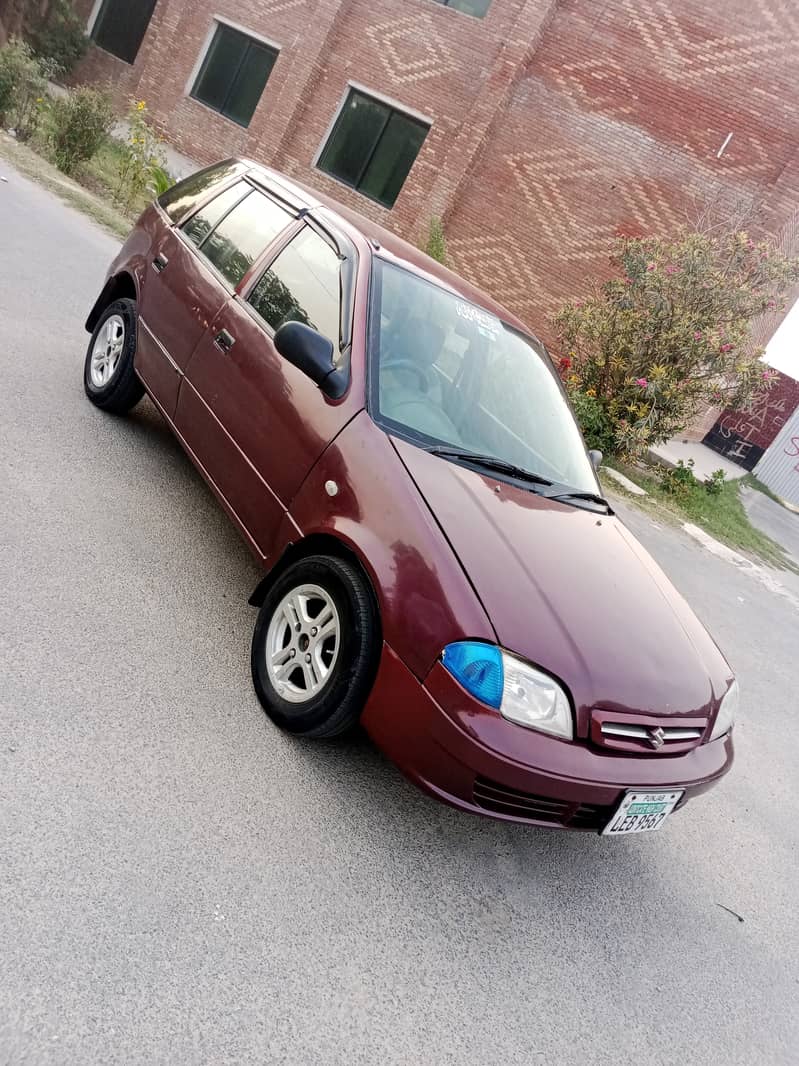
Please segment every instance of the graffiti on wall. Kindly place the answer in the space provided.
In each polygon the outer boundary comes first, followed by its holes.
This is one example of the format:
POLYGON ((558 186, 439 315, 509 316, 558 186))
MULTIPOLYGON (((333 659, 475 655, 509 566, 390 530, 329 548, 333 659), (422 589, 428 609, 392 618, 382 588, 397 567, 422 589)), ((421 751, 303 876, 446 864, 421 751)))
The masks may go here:
POLYGON ((726 410, 704 438, 704 444, 750 471, 754 468, 799 404, 799 382, 783 376, 774 388, 758 396, 749 411, 726 410))

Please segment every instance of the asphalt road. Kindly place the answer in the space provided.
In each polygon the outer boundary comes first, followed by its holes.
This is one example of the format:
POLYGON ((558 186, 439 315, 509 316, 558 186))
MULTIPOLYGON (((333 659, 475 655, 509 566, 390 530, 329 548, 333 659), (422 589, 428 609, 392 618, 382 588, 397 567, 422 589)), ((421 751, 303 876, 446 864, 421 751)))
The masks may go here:
POLYGON ((718 789, 674 818, 662 833, 615 841, 504 825, 460 815, 416 793, 364 738, 330 745, 296 742, 275 731, 258 707, 247 673, 253 612, 246 602, 258 576, 247 551, 149 404, 120 421, 91 408, 82 393, 83 321, 116 246, 111 238, 0 163, 0 314, 0 1064, 322 1064, 672 1066, 795 1063, 799 1044, 796 887, 799 882, 796 769, 797 619, 795 605, 672 530, 657 529, 635 513, 629 521, 710 627, 739 673, 744 693, 735 770, 718 789))

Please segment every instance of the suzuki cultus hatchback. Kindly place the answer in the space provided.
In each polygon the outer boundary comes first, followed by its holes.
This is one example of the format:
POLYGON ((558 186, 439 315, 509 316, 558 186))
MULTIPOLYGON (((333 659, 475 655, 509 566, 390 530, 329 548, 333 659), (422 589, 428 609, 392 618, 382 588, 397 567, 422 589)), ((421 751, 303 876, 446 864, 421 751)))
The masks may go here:
POLYGON ((360 723, 407 776, 430 794, 463 810, 532 824, 623 834, 659 829, 673 810, 714 784, 731 767, 737 687, 727 662, 689 607, 603 499, 595 471, 547 353, 523 323, 449 271, 386 231, 252 163, 233 159, 177 184, 145 211, 114 262, 86 324, 91 336, 85 366, 85 390, 94 405, 119 415, 148 393, 264 568, 251 602, 260 609, 252 643, 252 677, 259 700, 276 726, 304 737, 332 737, 360 723))

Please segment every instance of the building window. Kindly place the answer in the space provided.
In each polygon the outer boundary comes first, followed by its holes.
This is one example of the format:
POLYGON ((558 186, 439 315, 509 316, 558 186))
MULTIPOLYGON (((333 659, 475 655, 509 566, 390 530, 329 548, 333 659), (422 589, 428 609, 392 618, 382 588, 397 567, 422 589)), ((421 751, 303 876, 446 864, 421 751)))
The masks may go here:
POLYGON ((92 28, 91 37, 99 47, 128 63, 134 62, 154 11, 156 0, 142 0, 138 3, 132 3, 128 0, 103 0, 92 28))
POLYGON ((202 103, 243 127, 248 127, 278 55, 277 50, 223 23, 218 24, 190 95, 202 103))
POLYGON ((481 18, 485 16, 492 0, 436 0, 434 1, 469 15, 481 18))
POLYGON ((351 89, 317 163, 320 169, 367 196, 390 208, 394 203, 428 133, 429 125, 359 91, 351 89))

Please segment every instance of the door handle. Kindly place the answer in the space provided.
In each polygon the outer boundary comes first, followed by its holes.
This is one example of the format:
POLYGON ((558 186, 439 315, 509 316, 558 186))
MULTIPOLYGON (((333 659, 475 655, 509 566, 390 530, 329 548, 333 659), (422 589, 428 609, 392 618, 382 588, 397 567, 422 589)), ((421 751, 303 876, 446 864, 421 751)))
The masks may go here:
POLYGON ((168 258, 160 252, 152 261, 152 267, 156 273, 161 273, 168 264, 168 258))
POLYGON ((225 354, 229 353, 235 343, 235 339, 227 330, 223 329, 214 337, 214 344, 225 354))

